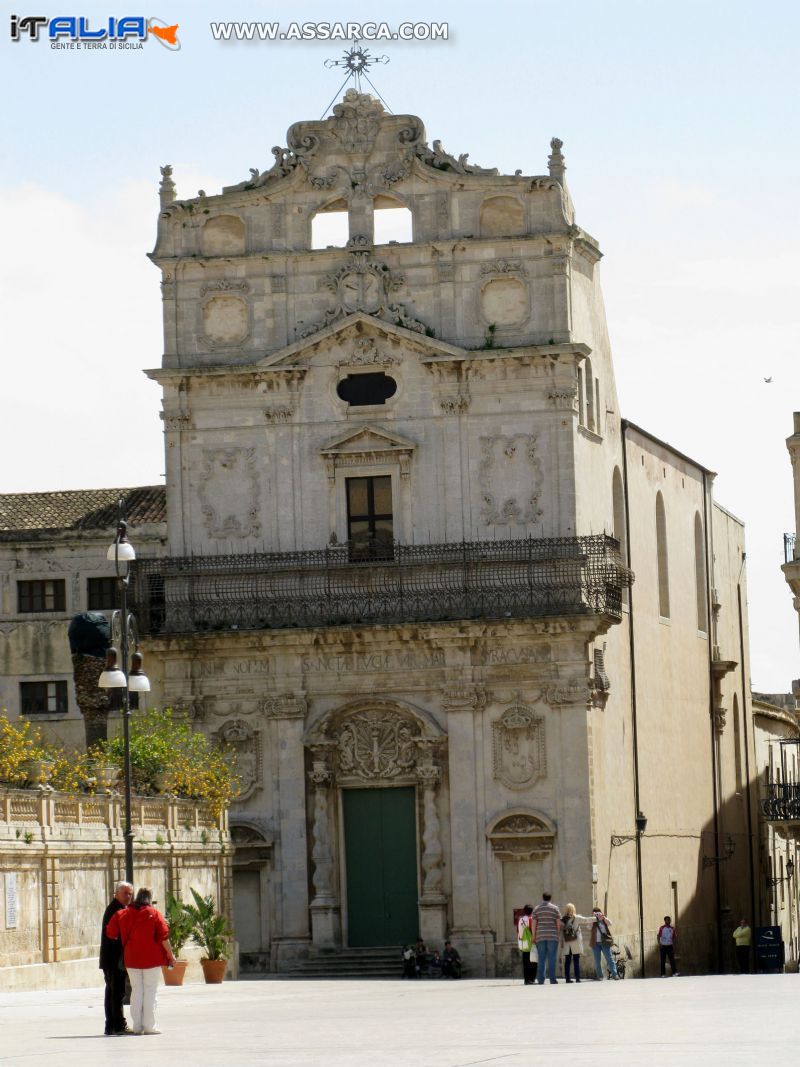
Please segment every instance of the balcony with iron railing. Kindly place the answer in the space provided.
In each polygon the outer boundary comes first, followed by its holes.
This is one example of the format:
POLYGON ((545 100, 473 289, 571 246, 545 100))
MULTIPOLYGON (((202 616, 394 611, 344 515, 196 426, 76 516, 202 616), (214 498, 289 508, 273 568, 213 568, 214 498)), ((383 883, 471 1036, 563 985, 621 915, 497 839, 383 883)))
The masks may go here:
POLYGON ((796 823, 800 826, 800 786, 796 783, 783 783, 769 782, 764 788, 764 794, 760 802, 761 815, 769 822, 796 823))
POLYGON ((783 538, 784 542, 784 563, 781 569, 795 597, 800 599, 800 560, 797 556, 796 534, 785 533, 783 538))
POLYGON ((580 537, 528 539, 423 545, 379 544, 372 553, 359 546, 338 544, 311 551, 140 559, 132 565, 131 591, 141 632, 171 634, 294 627, 311 628, 345 625, 477 619, 499 619, 596 614, 620 619, 623 587, 630 586, 633 576, 621 561, 618 541, 603 534, 580 537))
POLYGON ((784 563, 791 563, 795 560, 796 548, 796 534, 792 533, 784 533, 783 537, 784 551, 784 563))

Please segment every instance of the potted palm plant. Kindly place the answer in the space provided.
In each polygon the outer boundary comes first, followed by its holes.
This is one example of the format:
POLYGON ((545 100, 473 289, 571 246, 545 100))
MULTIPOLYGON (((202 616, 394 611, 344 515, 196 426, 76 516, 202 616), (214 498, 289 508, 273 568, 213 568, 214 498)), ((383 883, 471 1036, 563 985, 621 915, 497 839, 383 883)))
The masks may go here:
POLYGON ((227 941, 233 935, 225 916, 217 912, 212 895, 203 897, 193 888, 191 888, 194 904, 184 905, 192 920, 191 939, 206 952, 200 960, 206 984, 218 984, 222 982, 228 962, 226 957, 227 941))
POLYGON ((179 958, 183 948, 192 935, 194 920, 186 905, 172 895, 168 893, 165 917, 169 926, 169 940, 176 959, 175 963, 171 969, 166 966, 162 966, 165 985, 170 986, 179 986, 183 984, 188 961, 179 958))

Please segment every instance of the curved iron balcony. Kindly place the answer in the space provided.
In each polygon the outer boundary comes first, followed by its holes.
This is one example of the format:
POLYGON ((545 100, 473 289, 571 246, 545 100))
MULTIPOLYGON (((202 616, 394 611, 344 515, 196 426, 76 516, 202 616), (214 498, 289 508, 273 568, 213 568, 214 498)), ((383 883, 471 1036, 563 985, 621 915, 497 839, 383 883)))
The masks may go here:
POLYGON ((800 822, 800 785, 793 783, 773 783, 766 786, 766 796, 760 800, 760 808, 762 816, 769 821, 792 822, 800 822))
POLYGON ((467 542, 426 545, 376 544, 370 549, 361 544, 340 544, 313 551, 139 559, 131 565, 131 593, 141 632, 168 634, 291 627, 310 628, 354 624, 586 615, 595 614, 621 618, 622 588, 631 585, 633 574, 621 561, 618 542, 605 534, 580 537, 467 542))
POLYGON ((800 786, 792 782, 773 782, 766 786, 766 795, 758 804, 762 814, 768 822, 777 823, 800 823, 800 786))

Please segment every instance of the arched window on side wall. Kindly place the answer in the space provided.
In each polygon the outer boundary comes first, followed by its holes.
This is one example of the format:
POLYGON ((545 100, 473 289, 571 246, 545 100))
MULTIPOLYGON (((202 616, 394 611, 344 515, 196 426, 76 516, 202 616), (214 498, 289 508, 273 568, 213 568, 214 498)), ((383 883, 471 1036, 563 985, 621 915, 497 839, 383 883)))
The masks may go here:
MULTIPOLYGON (((615 467, 612 480, 613 532, 614 538, 619 541, 621 558, 624 565, 629 566, 627 538, 626 534, 624 496, 622 477, 619 468, 615 467)), ((622 604, 627 607, 628 601, 628 587, 623 584, 622 593, 622 604)))
POLYGON ((656 497, 656 532, 659 616, 665 619, 670 619, 669 575, 668 570, 668 552, 665 507, 662 494, 659 490, 656 497))
POLYGON ((584 361, 584 372, 586 396, 586 425, 589 430, 596 431, 594 381, 591 362, 588 356, 584 361))
POLYGON ((695 572, 697 611, 697 630, 703 633, 708 633, 708 620, 706 586, 706 575, 705 540, 702 520, 699 512, 695 512, 694 524, 695 572))

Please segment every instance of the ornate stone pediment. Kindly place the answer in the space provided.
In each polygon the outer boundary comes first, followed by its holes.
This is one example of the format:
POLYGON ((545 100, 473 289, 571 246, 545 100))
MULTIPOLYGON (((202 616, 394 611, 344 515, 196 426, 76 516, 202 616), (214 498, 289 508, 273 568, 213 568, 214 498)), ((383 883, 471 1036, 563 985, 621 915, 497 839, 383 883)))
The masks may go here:
POLYGON ((536 715, 532 708, 520 703, 513 703, 500 718, 492 723, 493 749, 493 776, 509 788, 516 789, 529 787, 546 774, 545 721, 536 715))
POLYGON ((376 782, 418 781, 434 784, 440 779, 440 770, 436 758, 444 739, 441 731, 403 705, 394 702, 377 699, 361 701, 328 717, 312 731, 307 740, 315 767, 329 769, 338 783, 363 781, 376 782))
POLYGON ((537 854, 553 852, 556 833, 555 826, 545 815, 521 807, 503 813, 495 818, 486 829, 486 836, 489 841, 493 854, 503 860, 527 860, 537 854))
POLYGON ((334 481, 337 467, 346 467, 366 465, 399 464, 401 476, 409 476, 411 458, 416 447, 415 443, 406 438, 373 425, 366 425, 350 431, 328 443, 319 453, 325 462, 329 480, 334 481))
POLYGON ((388 353, 387 341, 395 354, 400 347, 403 352, 416 352, 423 362, 433 359, 462 360, 467 354, 465 349, 406 328, 400 323, 386 320, 364 311, 356 311, 325 327, 315 327, 315 332, 266 357, 257 364, 258 371, 270 373, 297 371, 319 360, 320 364, 329 365, 342 361, 341 351, 355 354, 360 352, 365 360, 370 358, 364 354, 373 341, 379 355, 388 353), (336 349, 336 354, 332 359, 328 349, 336 349))

